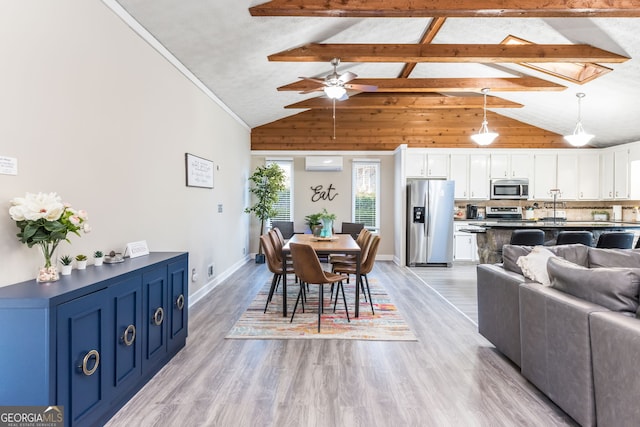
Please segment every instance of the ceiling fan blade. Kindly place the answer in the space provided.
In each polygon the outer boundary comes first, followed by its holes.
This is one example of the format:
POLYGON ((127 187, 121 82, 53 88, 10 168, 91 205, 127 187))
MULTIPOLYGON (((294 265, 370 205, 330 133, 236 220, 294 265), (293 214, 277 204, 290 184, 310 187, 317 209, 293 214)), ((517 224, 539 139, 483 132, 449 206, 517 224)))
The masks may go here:
POLYGON ((337 99, 339 101, 343 101, 349 99, 348 93, 345 92, 345 93, 342 97, 337 99))
POLYGON ((325 80, 323 79, 314 78, 306 77, 298 77, 301 79, 318 83, 323 84, 325 83, 325 80))
POLYGON ((357 75, 351 72, 347 71, 338 78, 339 81, 343 83, 346 83, 358 77, 357 76, 357 75))
POLYGON ((310 89, 309 89, 299 92, 301 94, 306 94, 319 91, 323 91, 324 90, 324 86, 320 87, 318 87, 310 89))
POLYGON ((377 91, 378 87, 373 85, 352 84, 346 84, 343 86, 347 89, 355 90, 365 92, 373 92, 377 91))

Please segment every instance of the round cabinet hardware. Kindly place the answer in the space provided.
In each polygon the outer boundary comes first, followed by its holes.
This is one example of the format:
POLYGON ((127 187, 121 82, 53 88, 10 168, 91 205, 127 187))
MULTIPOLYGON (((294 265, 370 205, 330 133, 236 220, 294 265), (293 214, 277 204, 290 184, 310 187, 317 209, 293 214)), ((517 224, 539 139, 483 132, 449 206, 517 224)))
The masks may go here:
POLYGON ((163 321, 164 315, 164 311, 162 307, 158 307, 155 311, 153 316, 152 319, 153 324, 157 326, 161 325, 163 321))
POLYGON ((121 335, 121 340, 126 346, 130 346, 134 343, 136 335, 136 330, 135 326, 131 323, 125 330, 122 336, 121 335))
POLYGON ((84 357, 82 362, 81 369, 83 374, 87 376, 91 376, 97 369, 99 365, 100 361, 100 356, 98 350, 90 350, 84 357), (96 360, 95 361, 92 368, 90 370, 88 367, 89 362, 92 358, 96 360))
POLYGON ((181 294, 177 297, 176 302, 176 307, 180 310, 181 310, 185 307, 184 306, 185 299, 183 294, 181 294))

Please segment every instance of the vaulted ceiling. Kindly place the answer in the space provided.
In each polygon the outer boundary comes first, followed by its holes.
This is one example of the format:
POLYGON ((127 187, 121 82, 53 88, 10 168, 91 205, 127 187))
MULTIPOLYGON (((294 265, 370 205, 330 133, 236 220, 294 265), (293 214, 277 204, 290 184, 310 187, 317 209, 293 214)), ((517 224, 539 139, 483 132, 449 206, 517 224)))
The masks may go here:
POLYGON ((587 131, 596 135, 591 146, 601 147, 640 140, 640 104, 636 102, 640 93, 640 49, 635 40, 640 31, 640 1, 614 2, 606 0, 575 1, 501 0, 426 1, 404 0, 278 0, 249 4, 232 0, 178 2, 169 0, 118 0, 126 10, 252 129, 252 150, 391 150, 403 143, 413 147, 474 147, 469 136, 477 132, 483 119, 481 88, 489 88, 487 119, 491 130, 500 133, 492 147, 525 147, 568 148, 561 135, 573 132, 578 116, 577 92, 586 93, 581 105, 582 123, 587 131), (374 93, 349 92, 349 99, 333 102, 325 97, 318 82, 299 79, 304 76, 321 80, 333 71, 329 61, 340 57, 339 74, 354 73, 359 76, 348 83, 378 86, 374 93), (577 64, 574 68, 587 80, 581 84, 542 72, 536 67, 552 67, 557 73, 559 64, 577 64), (531 44, 502 44, 510 36, 526 40, 531 44), (604 66, 589 69, 590 62, 604 66))

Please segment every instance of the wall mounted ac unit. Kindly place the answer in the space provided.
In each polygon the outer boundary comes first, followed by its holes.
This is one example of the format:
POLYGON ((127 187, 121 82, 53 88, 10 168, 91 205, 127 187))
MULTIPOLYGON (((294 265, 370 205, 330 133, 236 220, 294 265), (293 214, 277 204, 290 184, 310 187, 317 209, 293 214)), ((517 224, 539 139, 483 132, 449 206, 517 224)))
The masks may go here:
POLYGON ((342 171, 343 167, 343 158, 339 156, 305 156, 305 171, 342 171))

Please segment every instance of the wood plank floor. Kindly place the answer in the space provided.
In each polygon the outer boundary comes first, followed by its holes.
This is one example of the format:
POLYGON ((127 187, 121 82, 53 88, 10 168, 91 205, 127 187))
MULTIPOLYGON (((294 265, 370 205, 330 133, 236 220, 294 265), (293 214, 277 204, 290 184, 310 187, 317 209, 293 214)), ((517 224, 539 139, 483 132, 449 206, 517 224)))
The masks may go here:
MULTIPOLYGON (((191 308, 188 345, 110 420, 107 426, 350 426, 573 426, 572 420, 522 377, 516 367, 498 353, 477 331, 476 326, 431 288, 420 281, 409 269, 386 262, 378 262, 369 277, 376 277, 385 288, 418 338, 419 342, 392 342, 329 340, 229 340, 224 337, 264 283, 271 278, 265 266, 249 263, 191 308)), ((448 271, 454 277, 458 273, 454 267, 448 271)))

